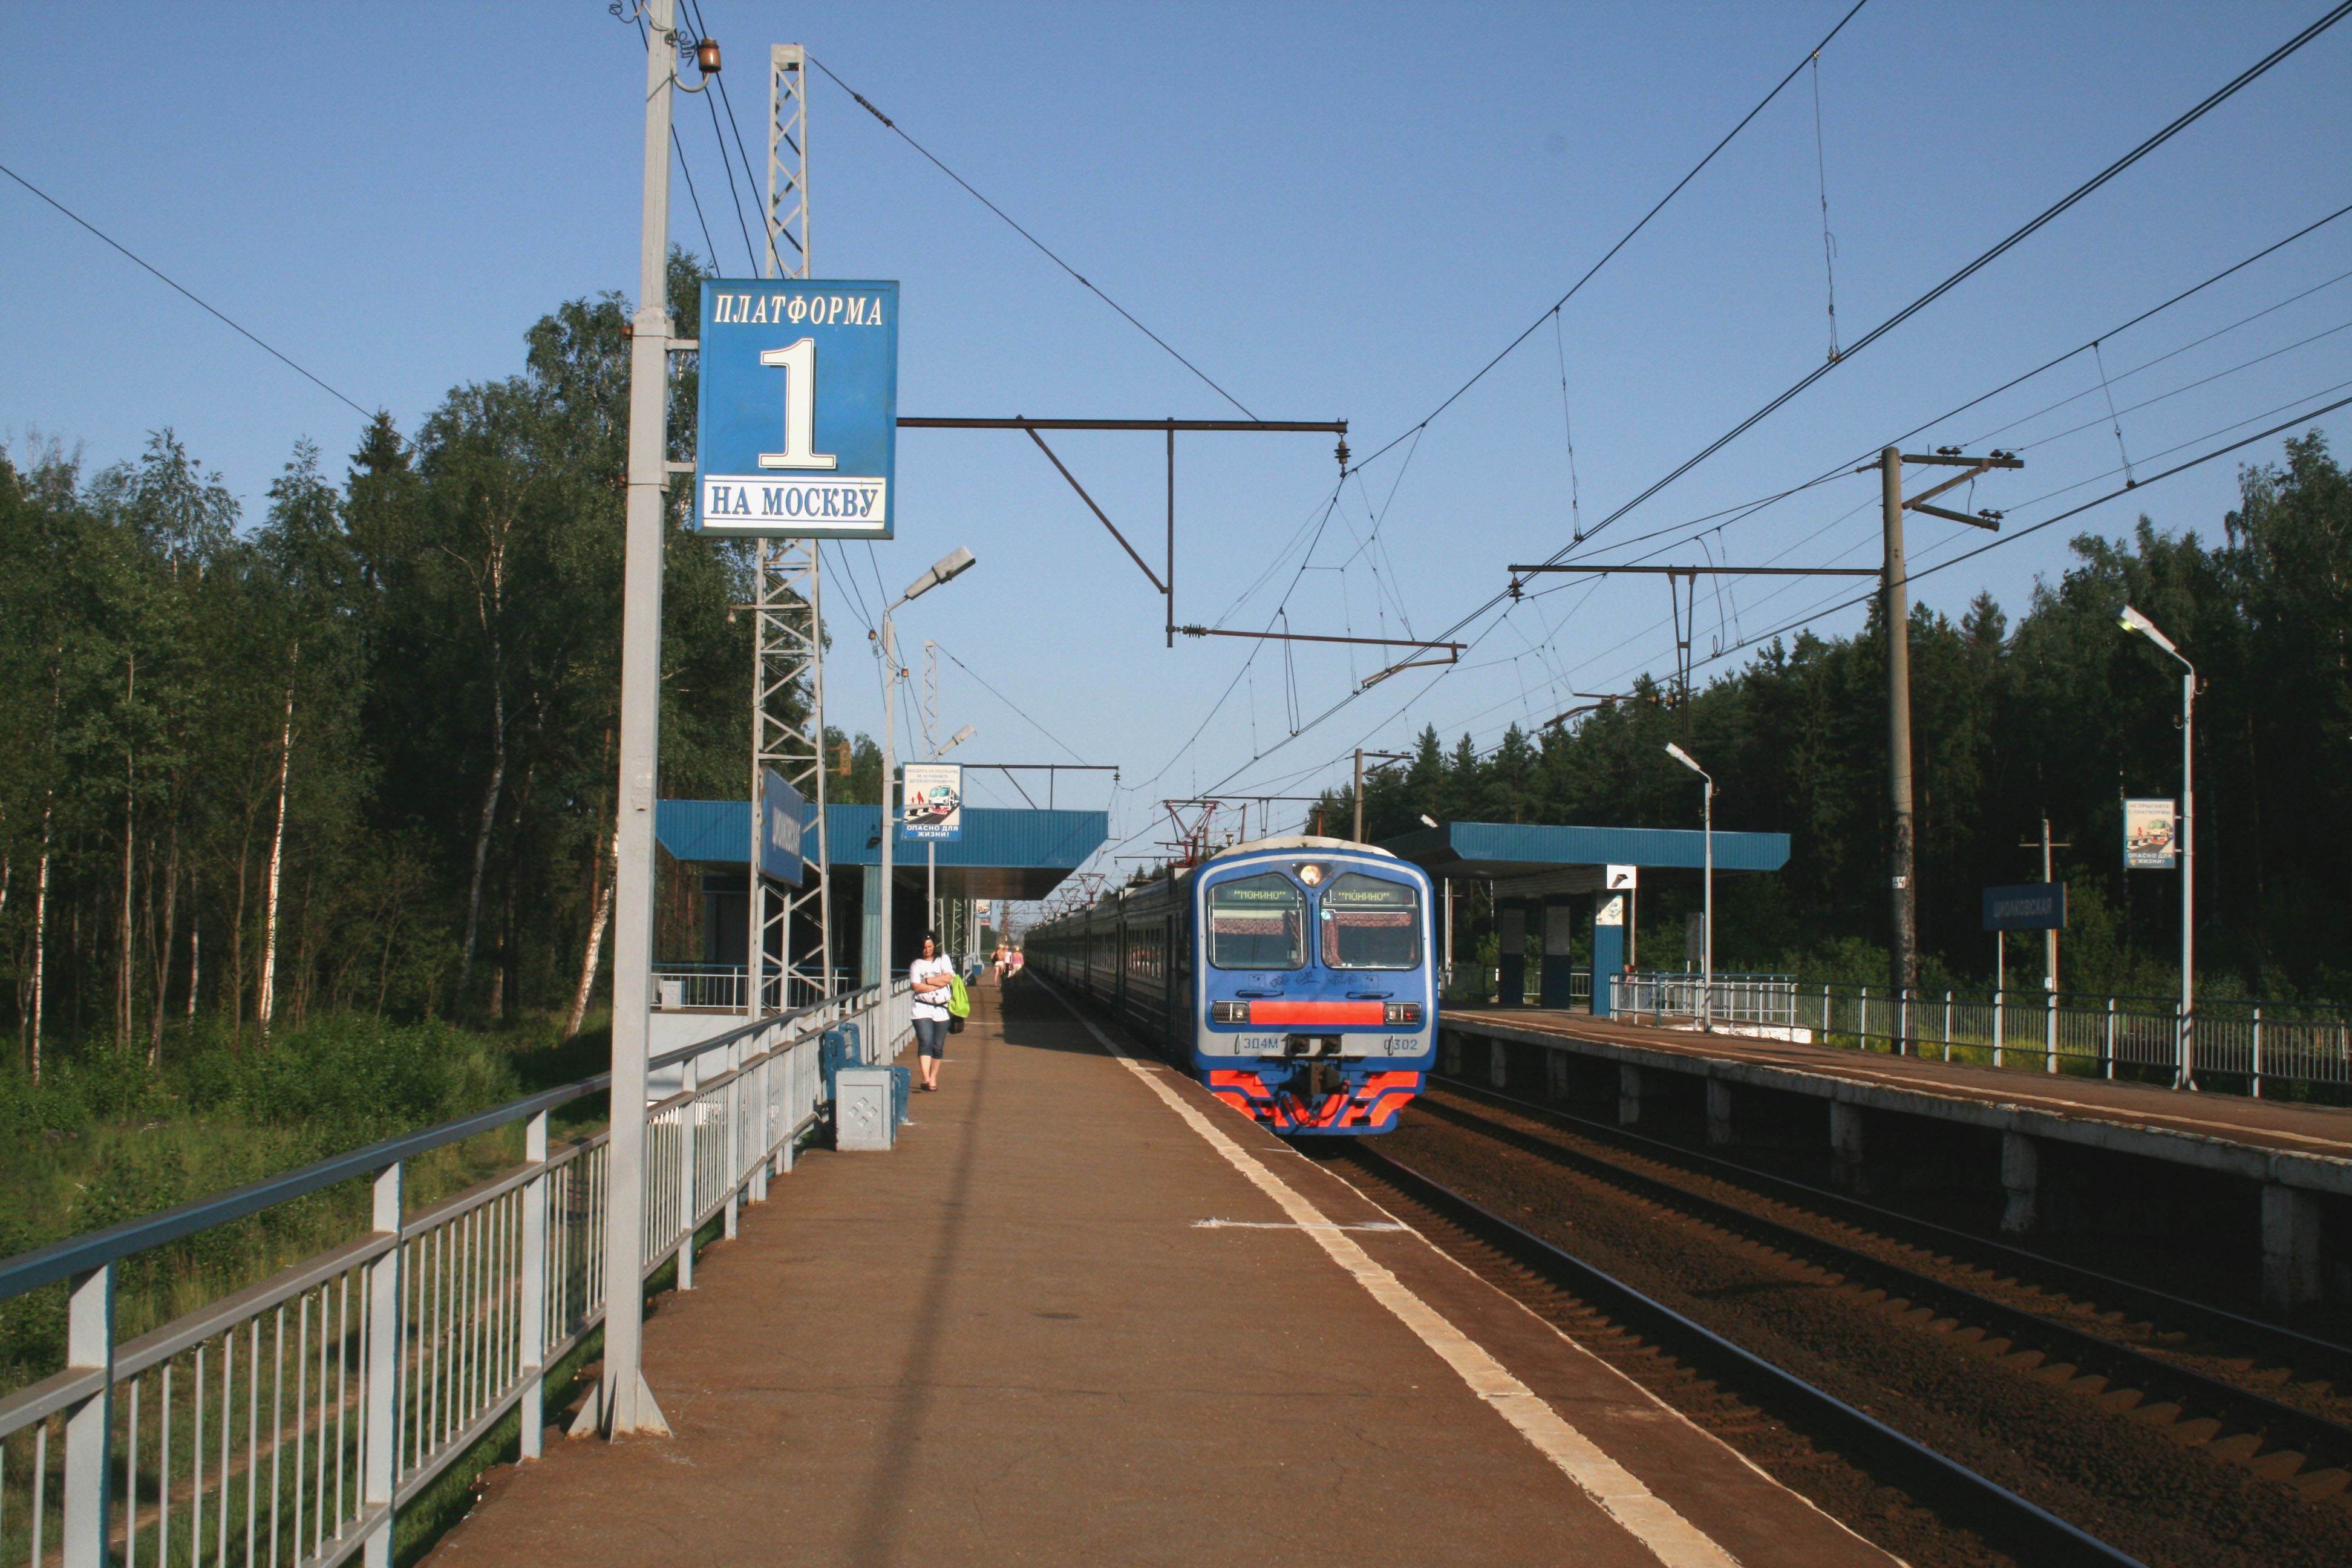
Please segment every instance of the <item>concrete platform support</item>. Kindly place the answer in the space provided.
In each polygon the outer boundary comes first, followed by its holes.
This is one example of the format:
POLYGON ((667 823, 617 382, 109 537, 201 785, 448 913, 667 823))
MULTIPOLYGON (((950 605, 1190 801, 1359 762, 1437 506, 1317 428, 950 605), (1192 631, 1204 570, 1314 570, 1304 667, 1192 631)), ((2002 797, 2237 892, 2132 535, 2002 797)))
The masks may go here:
POLYGON ((1841 1191, 1858 1191, 1863 1178, 1864 1153, 1863 1115, 1859 1106, 1841 1100, 1832 1100, 1828 1105, 1833 1183, 1841 1191))
POLYGON ((2317 1194, 2272 1182, 2262 1190, 2262 1293, 2265 1308, 2284 1311, 2316 1302, 2321 1297, 2321 1206, 2317 1194))
POLYGON ((2000 1229, 2005 1234, 2024 1234, 2036 1228, 2039 1223, 2038 1199, 2040 1154, 2039 1144, 2032 1137, 2008 1131, 2001 1135, 2000 1178, 2007 1197, 2000 1229))
POLYGON ((1734 1142, 1731 1086, 1720 1078, 1706 1078, 1706 1134, 1707 1144, 1716 1147, 1727 1146, 1734 1142))
POLYGON ((1508 1088, 1507 1050, 1506 1043, 1499 1039, 1490 1039, 1489 1044, 1489 1077, 1491 1086, 1497 1089, 1508 1088))
POLYGON ((1462 1075, 1463 1045, 1461 1037, 1457 1034, 1442 1032, 1440 1045, 1440 1071, 1448 1077, 1458 1077, 1462 1075))
POLYGON ((1548 1049, 1544 1054, 1546 1064, 1547 1092, 1549 1099, 1556 1102, 1565 1100, 1570 1095, 1570 1059, 1568 1052, 1548 1049))
POLYGON ((1618 1120, 1621 1125, 1633 1125, 1639 1122, 1641 1111, 1642 1088, 1641 1069, 1630 1064, 1621 1063, 1619 1067, 1620 1093, 1619 1097, 1618 1120))

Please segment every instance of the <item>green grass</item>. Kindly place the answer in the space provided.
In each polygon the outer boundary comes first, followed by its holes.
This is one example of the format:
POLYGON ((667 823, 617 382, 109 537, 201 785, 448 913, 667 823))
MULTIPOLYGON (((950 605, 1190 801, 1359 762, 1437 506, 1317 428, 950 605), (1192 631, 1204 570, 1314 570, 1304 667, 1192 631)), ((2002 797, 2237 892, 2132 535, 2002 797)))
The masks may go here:
MULTIPOLYGON (((436 1023, 390 1024, 348 1015, 320 1019, 259 1047, 194 1031, 168 1039, 162 1071, 102 1042, 58 1052, 37 1089, 16 1072, 0 1078, 0 1186, 10 1197, 0 1215, 0 1257, 147 1215, 603 1070, 609 1039, 601 1028, 560 1045, 552 1020, 529 1017, 495 1035, 436 1023)), ((125 1340, 364 1232, 370 1213, 367 1183, 342 1184, 124 1261, 118 1281, 117 1335, 125 1340)), ((0 1303, 0 1393, 38 1379, 63 1364, 65 1298, 61 1284, 0 1303)), ((436 1201, 520 1160, 520 1123, 435 1152, 409 1163, 405 1192, 411 1210, 436 1201)), ((569 1134, 602 1121, 602 1096, 573 1102, 556 1113, 569 1134)))

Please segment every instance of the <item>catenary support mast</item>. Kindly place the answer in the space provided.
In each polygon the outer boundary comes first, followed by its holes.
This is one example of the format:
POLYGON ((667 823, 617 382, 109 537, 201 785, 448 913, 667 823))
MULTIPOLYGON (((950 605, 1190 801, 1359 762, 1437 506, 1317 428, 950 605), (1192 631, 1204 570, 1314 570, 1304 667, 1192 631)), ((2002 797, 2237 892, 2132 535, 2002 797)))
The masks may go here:
MULTIPOLYGON (((754 541, 754 666, 751 779, 752 812, 745 1013, 750 1017, 783 1011, 823 998, 836 989, 831 937, 825 799, 824 698, 819 543, 814 539, 779 538, 754 541), (761 876, 761 777, 772 768, 815 810, 803 844, 811 873, 794 889, 770 886, 761 876)), ((805 58, 800 45, 773 45, 770 52, 770 121, 765 272, 770 277, 809 278, 805 58)))
POLYGON ((646 1131, 645 1110, 654 915, 654 860, 665 509, 668 364, 672 331, 666 298, 671 109, 677 55, 671 0, 647 0, 640 283, 632 338, 621 668, 619 810, 617 826, 609 1190, 604 1240, 607 1297, 602 1378, 593 1409, 598 1427, 607 1436, 669 1430, 641 1374, 644 1215, 646 1131))

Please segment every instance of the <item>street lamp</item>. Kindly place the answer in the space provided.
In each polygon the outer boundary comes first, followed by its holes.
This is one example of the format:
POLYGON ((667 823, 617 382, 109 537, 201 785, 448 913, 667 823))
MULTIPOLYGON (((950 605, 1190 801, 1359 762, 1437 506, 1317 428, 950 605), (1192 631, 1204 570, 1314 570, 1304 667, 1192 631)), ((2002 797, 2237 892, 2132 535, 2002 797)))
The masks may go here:
POLYGON ((2198 680, 2196 668, 2145 615, 2126 604, 2117 620, 2124 631, 2145 637, 2182 666, 2182 721, 2183 745, 2180 814, 2181 905, 2180 999, 2175 1089, 2194 1089, 2194 977, 2193 713, 2198 680))
POLYGON ((1712 843, 1712 779, 1687 752, 1672 742, 1664 748, 1672 758, 1700 775, 1703 781, 1704 863, 1702 949, 1702 1027, 1711 1029, 1712 976, 1712 886, 1713 866, 1712 843))
POLYGON ((893 853, 897 825, 893 819, 895 689, 898 676, 892 616, 900 606, 969 570, 977 561, 968 548, 961 547, 931 566, 883 611, 878 637, 885 665, 885 709, 882 742, 882 785, 880 851, 879 939, 881 981, 887 990, 891 975, 893 900, 893 853))
MULTIPOLYGON (((936 889, 936 840, 927 840, 927 929, 936 930, 938 926, 936 889)), ((928 761, 935 762, 976 734, 976 726, 966 724, 933 752, 928 761)))

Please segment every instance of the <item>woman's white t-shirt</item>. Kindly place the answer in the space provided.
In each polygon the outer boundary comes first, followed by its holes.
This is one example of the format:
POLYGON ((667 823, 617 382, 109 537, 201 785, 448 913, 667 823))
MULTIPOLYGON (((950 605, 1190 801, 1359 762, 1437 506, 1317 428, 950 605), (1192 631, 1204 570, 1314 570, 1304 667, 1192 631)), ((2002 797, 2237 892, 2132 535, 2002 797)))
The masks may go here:
MULTIPOLYGON (((943 1021, 951 1016, 944 1004, 950 993, 946 987, 929 993, 939 1000, 935 1003, 926 1000, 923 994, 918 993, 914 1000, 911 1014, 913 1018, 943 1021)), ((911 963, 908 972, 910 981, 919 982, 936 976, 952 976, 954 967, 946 958, 918 959, 911 963)))

